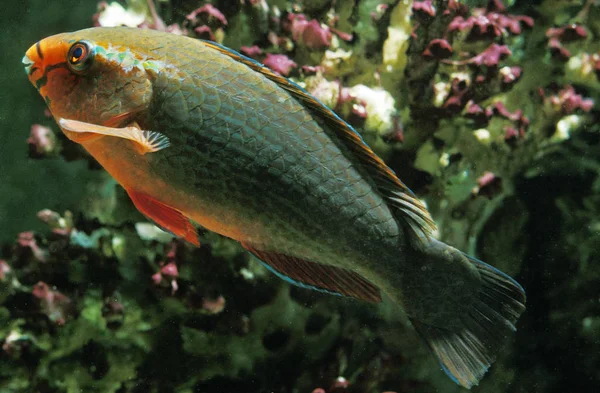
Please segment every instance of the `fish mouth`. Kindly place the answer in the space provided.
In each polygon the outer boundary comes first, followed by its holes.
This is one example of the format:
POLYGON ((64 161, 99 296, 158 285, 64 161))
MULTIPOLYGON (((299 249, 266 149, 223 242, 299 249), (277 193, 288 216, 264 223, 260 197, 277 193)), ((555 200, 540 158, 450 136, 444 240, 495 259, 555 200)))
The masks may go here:
POLYGON ((35 61, 32 60, 29 56, 25 55, 22 60, 22 62, 25 66, 25 71, 28 76, 30 76, 39 68, 35 66, 35 61))

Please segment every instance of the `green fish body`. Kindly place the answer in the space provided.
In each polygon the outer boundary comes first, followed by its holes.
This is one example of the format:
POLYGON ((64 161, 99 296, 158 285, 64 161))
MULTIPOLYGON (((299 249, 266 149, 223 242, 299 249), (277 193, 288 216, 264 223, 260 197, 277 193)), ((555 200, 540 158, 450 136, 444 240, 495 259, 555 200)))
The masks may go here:
POLYGON ((27 52, 28 73, 67 136, 83 145, 125 188, 138 208, 155 222, 194 243, 188 220, 236 240, 278 275, 298 285, 370 301, 380 302, 382 291, 405 310, 450 377, 463 386, 477 384, 501 347, 502 341, 524 309, 525 294, 519 285, 505 274, 433 238, 434 223, 423 205, 349 125, 300 87, 250 59, 217 44, 150 30, 119 28, 95 28, 46 38, 27 52), (76 45, 80 44, 92 57, 82 57, 76 45))

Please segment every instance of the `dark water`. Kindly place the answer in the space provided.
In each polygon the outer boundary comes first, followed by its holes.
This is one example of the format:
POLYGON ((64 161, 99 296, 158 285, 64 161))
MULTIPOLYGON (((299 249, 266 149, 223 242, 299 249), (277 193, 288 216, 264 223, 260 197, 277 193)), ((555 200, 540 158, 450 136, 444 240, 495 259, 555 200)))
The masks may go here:
MULTIPOLYGON (((266 53, 283 54, 295 62, 288 74, 329 105, 360 132, 373 149, 427 205, 439 227, 437 237, 510 274, 525 288, 528 307, 475 392, 600 392, 600 135, 598 105, 600 98, 600 7, 592 1, 503 2, 461 2, 466 8, 449 8, 446 1, 414 2, 412 19, 403 18, 411 2, 345 1, 216 1, 185 22, 188 13, 205 5, 205 1, 161 1, 157 11, 170 29, 186 28, 191 36, 216 39, 235 49, 255 45, 264 51, 257 59, 286 74, 282 59, 269 61, 266 53), (468 18, 479 14, 497 18, 495 23, 479 21, 482 31, 468 18), (494 57, 503 50, 490 44, 504 45, 512 53, 494 57), (319 65, 323 74, 304 68, 319 65)), ((0 387, 2 392, 175 392, 180 393, 243 392, 354 393, 465 391, 448 379, 405 316, 391 302, 375 305, 291 286, 273 275, 232 241, 201 230, 199 249, 155 231, 135 209, 123 190, 81 149, 62 135, 53 120, 44 114, 45 104, 26 78, 21 60, 27 48, 45 36, 92 26, 97 1, 28 1, 3 5, 1 16, 0 131, 0 387), (50 127, 56 135, 57 146, 43 154, 33 154, 26 141, 34 123, 50 127)), ((137 1, 129 8, 147 10, 145 1, 137 1)), ((157 27, 149 16, 145 23, 157 27)))
POLYGON ((52 120, 44 115, 45 104, 37 92, 33 89, 25 76, 20 60, 27 48, 41 38, 65 30, 79 29, 89 26, 89 15, 95 11, 97 5, 93 2, 69 1, 58 1, 46 2, 34 0, 3 6, 1 40, 4 54, 0 60, 3 71, 0 75, 1 84, 4 88, 0 95, 0 127, 4 139, 0 147, 0 166, 2 191, 0 195, 0 220, 2 227, 0 234, 1 241, 10 241, 16 233, 26 230, 43 228, 33 213, 45 208, 50 208, 61 212, 69 208, 81 197, 83 185, 90 177, 82 163, 66 163, 61 160, 36 161, 27 158, 27 147, 24 143, 28 137, 29 130, 32 124, 40 123, 57 129, 52 120))

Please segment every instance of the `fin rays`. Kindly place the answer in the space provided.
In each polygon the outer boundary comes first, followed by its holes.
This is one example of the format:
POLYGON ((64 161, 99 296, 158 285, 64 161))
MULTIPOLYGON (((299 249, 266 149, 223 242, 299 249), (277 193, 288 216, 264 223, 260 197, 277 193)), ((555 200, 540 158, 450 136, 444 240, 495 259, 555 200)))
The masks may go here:
POLYGON ((296 285, 330 293, 338 294, 376 303, 381 301, 381 297, 379 289, 356 273, 351 271, 336 267, 321 264, 286 255, 273 252, 261 251, 247 244, 241 244, 245 248, 262 262, 271 270, 279 276, 287 281, 296 285))
POLYGON ((153 131, 146 131, 134 126, 119 128, 109 127, 63 118, 59 120, 59 125, 65 130, 76 133, 88 133, 122 138, 130 140, 136 143, 138 150, 141 154, 156 152, 170 146, 169 138, 160 133, 153 131))
POLYGON ((478 270, 482 280, 482 285, 472 306, 467 315, 462 317, 463 328, 459 331, 452 331, 422 324, 417 321, 412 321, 415 327, 429 345, 436 356, 445 372, 458 384, 467 388, 477 385, 479 381, 487 371, 500 349, 504 340, 508 335, 516 330, 515 325, 516 320, 524 310, 525 295, 521 286, 510 277, 496 269, 476 259, 469 257, 469 259, 478 270))

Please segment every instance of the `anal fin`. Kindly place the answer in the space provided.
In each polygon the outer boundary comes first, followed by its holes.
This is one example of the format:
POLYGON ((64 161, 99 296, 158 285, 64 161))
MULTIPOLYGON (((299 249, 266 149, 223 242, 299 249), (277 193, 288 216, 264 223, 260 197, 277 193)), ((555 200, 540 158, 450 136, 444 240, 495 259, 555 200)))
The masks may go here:
POLYGON ((293 284, 313 289, 355 298, 375 303, 381 302, 381 295, 379 289, 356 273, 345 269, 321 264, 282 254, 258 250, 247 244, 242 244, 242 246, 270 268, 275 273, 293 284))
POLYGON ((129 196, 137 209, 143 214, 152 220, 162 228, 176 236, 180 237, 192 244, 198 247, 200 246, 195 227, 191 223, 181 212, 145 194, 127 190, 129 196))

